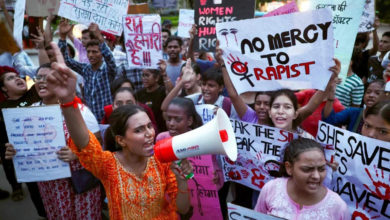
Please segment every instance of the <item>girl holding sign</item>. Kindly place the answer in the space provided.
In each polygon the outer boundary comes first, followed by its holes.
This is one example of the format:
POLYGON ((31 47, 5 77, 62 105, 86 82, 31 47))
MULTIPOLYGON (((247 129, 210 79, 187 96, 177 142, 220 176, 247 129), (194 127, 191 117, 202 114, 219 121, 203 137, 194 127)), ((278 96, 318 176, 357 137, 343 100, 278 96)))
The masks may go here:
POLYGON ((346 220, 351 218, 346 203, 341 199, 339 195, 323 185, 324 178, 326 177, 326 162, 323 146, 311 139, 301 138, 291 141, 284 150, 283 163, 280 168, 280 173, 283 177, 272 180, 266 183, 262 189, 254 210, 270 215, 286 219, 309 219, 326 220, 330 219, 339 220, 346 220))
POLYGON ((102 150, 98 141, 88 130, 82 119, 79 108, 73 108, 76 80, 76 76, 65 64, 60 51, 56 44, 50 43, 56 52, 57 62, 53 66, 56 71, 48 76, 48 88, 56 94, 62 104, 62 112, 71 137, 70 147, 77 156, 85 168, 89 170, 102 181, 108 198, 110 219, 177 219, 176 210, 181 213, 186 213, 190 205, 187 181, 184 176, 192 172, 192 167, 188 161, 183 160, 180 167, 174 163, 168 164, 160 163, 153 155, 153 151, 155 131, 149 118, 141 107, 133 105, 121 106, 113 112, 110 119, 112 131, 116 142, 123 150, 114 153, 102 150))
POLYGON ((242 99, 237 93, 231 81, 222 57, 223 52, 217 45, 216 59, 222 67, 222 71, 226 87, 233 104, 241 120, 253 123, 266 124, 288 131, 296 133, 303 137, 313 138, 310 134, 300 128, 299 127, 300 123, 310 116, 327 96, 331 86, 340 71, 340 60, 334 59, 336 65, 328 69, 333 73, 329 81, 325 91, 318 91, 313 95, 308 104, 298 109, 298 104, 297 99, 293 91, 288 89, 281 89, 273 92, 271 98, 267 97, 267 94, 258 94, 255 98, 255 111, 246 105, 242 99), (263 105, 262 111, 260 106, 256 105, 256 102, 263 105), (269 109, 267 113, 265 113, 265 109, 269 109), (271 119, 269 121, 267 115, 271 119))

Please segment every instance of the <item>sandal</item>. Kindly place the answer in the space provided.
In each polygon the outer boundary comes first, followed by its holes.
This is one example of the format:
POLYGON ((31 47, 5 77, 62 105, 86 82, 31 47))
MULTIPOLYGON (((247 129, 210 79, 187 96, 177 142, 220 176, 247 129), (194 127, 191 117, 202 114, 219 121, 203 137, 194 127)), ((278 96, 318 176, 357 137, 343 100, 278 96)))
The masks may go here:
POLYGON ((24 197, 22 189, 17 189, 15 190, 14 190, 11 196, 11 199, 14 201, 18 201, 23 200, 24 197))

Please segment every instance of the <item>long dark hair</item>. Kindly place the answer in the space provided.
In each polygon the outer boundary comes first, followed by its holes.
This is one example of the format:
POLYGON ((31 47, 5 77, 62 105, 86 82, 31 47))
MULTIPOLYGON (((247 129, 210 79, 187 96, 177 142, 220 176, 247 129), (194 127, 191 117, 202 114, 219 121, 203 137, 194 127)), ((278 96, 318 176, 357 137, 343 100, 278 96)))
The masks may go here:
MULTIPOLYGON (((270 107, 271 109, 274 102, 279 96, 283 96, 283 95, 288 97, 291 101, 293 105, 295 111, 299 110, 298 109, 298 102, 297 98, 292 90, 288 89, 281 89, 273 92, 271 98, 270 103, 270 107)), ((293 120, 293 124, 292 127, 294 130, 298 127, 297 120, 293 120)), ((273 125, 272 119, 271 121, 272 125, 273 125)))
POLYGON ((119 107, 113 111, 109 118, 109 121, 110 127, 106 129, 104 141, 107 150, 112 151, 117 151, 121 149, 117 144, 115 140, 115 136, 117 135, 124 136, 126 132, 127 128, 127 120, 132 116, 139 112, 145 112, 145 110, 141 107, 137 105, 129 104, 128 105, 124 105, 119 107))
POLYGON ((196 111, 195 107, 192 101, 193 100, 191 100, 187 98, 175 97, 170 103, 169 105, 176 105, 184 109, 186 116, 190 118, 191 117, 193 118, 193 122, 190 128, 193 129, 197 128, 203 125, 202 119, 196 111))
POLYGON ((370 115, 377 115, 384 119, 386 122, 390 124, 390 100, 386 101, 383 101, 378 103, 371 107, 367 109, 364 115, 365 118, 369 116, 370 115))
POLYGON ((283 158, 282 162, 281 162, 279 171, 279 175, 283 177, 289 177, 289 176, 286 170, 285 163, 286 162, 290 162, 288 163, 293 164, 298 158, 301 153, 315 149, 316 149, 323 153, 325 157, 324 149, 321 144, 311 139, 305 138, 299 138, 293 140, 287 144, 286 148, 284 149, 283 158))

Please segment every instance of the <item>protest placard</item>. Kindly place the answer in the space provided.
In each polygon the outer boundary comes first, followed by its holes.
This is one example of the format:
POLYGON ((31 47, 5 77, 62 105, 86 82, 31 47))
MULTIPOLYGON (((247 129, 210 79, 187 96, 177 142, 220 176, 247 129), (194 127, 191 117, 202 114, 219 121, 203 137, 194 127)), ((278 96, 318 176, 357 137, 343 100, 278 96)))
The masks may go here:
POLYGON ((23 30, 25 10, 26 0, 17 0, 15 4, 14 20, 13 35, 14 38, 20 48, 23 48, 23 39, 22 34, 23 30))
POLYGON ((211 0, 195 0, 195 22, 197 26, 198 30, 197 34, 194 39, 194 50, 199 51, 208 51, 210 52, 215 51, 216 45, 216 31, 215 27, 216 23, 223 22, 233 21, 242 19, 253 18, 254 14, 255 0, 223 0, 219 1, 211 0))
POLYGON ((198 114, 201 118, 204 124, 205 123, 206 123, 214 118, 215 114, 214 113, 214 109, 216 109, 216 106, 209 104, 203 104, 201 105, 195 105, 196 110, 198 114))
POLYGON ((202 155, 204 156, 199 156, 188 158, 191 163, 193 167, 194 178, 190 179, 188 182, 188 187, 190 192, 191 204, 193 207, 193 214, 191 219, 201 220, 199 219, 222 219, 222 216, 220 208, 217 186, 212 182, 214 169, 211 155, 202 155))
POLYGON ((177 6, 177 0, 152 0, 152 6, 155 8, 176 8, 177 6))
POLYGON ((29 16, 40 17, 45 17, 50 15, 54 15, 58 13, 58 10, 60 5, 60 1, 58 0, 29 0, 27 1, 26 2, 26 11, 29 16))
POLYGON ((60 108, 57 104, 53 106, 38 107, 16 108, 2 109, 9 143, 13 145, 17 152, 13 159, 17 181, 20 182, 28 182, 45 181, 64 178, 71 176, 69 164, 57 158, 56 152, 66 145, 64 133, 62 116, 60 108))
POLYGON ((99 29, 115 35, 120 36, 123 30, 122 17, 127 14, 128 6, 128 0, 107 0, 103 1, 99 0, 61 0, 60 7, 58 13, 58 15, 83 24, 88 25, 93 22, 99 25, 99 29))
POLYGON ((194 10, 184 9, 180 9, 179 12, 178 34, 179 37, 188 38, 190 38, 189 32, 192 27, 192 26, 194 23, 194 10))
POLYGON ((320 121, 317 136, 317 141, 329 145, 333 145, 335 152, 334 159, 339 165, 337 171, 333 174, 332 187, 331 189, 338 193, 347 204, 352 215, 352 219, 383 219, 390 218, 390 143, 367 137, 345 130, 336 127, 320 121))
POLYGON ((123 21, 125 42, 126 51, 128 60, 128 64, 130 68, 152 68, 157 69, 159 60, 162 59, 162 50, 161 27, 161 20, 160 16, 156 14, 150 15, 128 15, 123 17, 123 21))
POLYGON ((20 49, 17 44, 13 37, 9 31, 6 27, 4 22, 0 21, 0 33, 2 33, 0 36, 0 53, 7 52, 13 54, 20 51, 20 49))
POLYGON ((256 219, 261 220, 280 220, 281 218, 276 217, 264 214, 253 210, 236 205, 231 203, 227 203, 228 209, 228 214, 229 220, 249 220, 247 219, 254 220, 256 219))
POLYGON ((225 181, 232 181, 240 183, 256 190, 260 190, 264 185, 267 182, 275 177, 279 170, 279 162, 285 146, 288 142, 298 137, 298 135, 293 133, 276 128, 263 125, 249 123, 236 120, 231 120, 235 133, 238 151, 238 156, 236 162, 232 162, 226 157, 222 157, 222 165, 225 181))
POLYGON ((373 0, 366 0, 365 2, 364 9, 362 14, 358 32, 369 32, 374 30, 373 23, 374 25, 375 19, 375 1, 373 0))
POLYGON ((303 89, 312 88, 324 90, 328 82, 331 75, 329 68, 334 65, 333 56, 333 31, 331 23, 332 19, 331 13, 329 9, 323 9, 321 10, 289 14, 277 16, 243 20, 221 23, 217 23, 216 27, 217 37, 224 52, 223 57, 228 72, 236 89, 239 94, 250 91, 264 91, 275 90, 283 88, 296 89, 303 89))
POLYGON ((334 29, 334 42, 333 46, 335 49, 334 56, 340 60, 341 64, 341 70, 339 76, 343 81, 346 77, 352 54, 354 44, 363 11, 364 1, 366 0, 309 0, 309 6, 312 10, 326 8, 331 8, 333 15, 333 20, 332 24, 334 29))
POLYGON ((296 1, 292 1, 292 2, 286 4, 281 7, 278 8, 274 10, 269 12, 265 15, 262 17, 268 17, 275 16, 297 12, 299 11, 297 6, 295 2, 296 1))

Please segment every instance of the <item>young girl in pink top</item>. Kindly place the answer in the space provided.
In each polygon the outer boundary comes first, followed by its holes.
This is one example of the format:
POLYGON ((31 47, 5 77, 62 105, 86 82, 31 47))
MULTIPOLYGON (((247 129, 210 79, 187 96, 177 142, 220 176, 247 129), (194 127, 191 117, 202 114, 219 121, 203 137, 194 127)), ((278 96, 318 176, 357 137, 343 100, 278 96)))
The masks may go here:
POLYGON ((263 213, 287 219, 312 220, 339 220, 350 219, 347 204, 342 200, 338 194, 323 186, 323 181, 326 175, 326 162, 323 147, 318 143, 313 140, 301 138, 291 141, 284 151, 283 163, 280 169, 280 173, 283 178, 278 178, 267 182, 261 191, 256 205, 255 210, 263 213))

